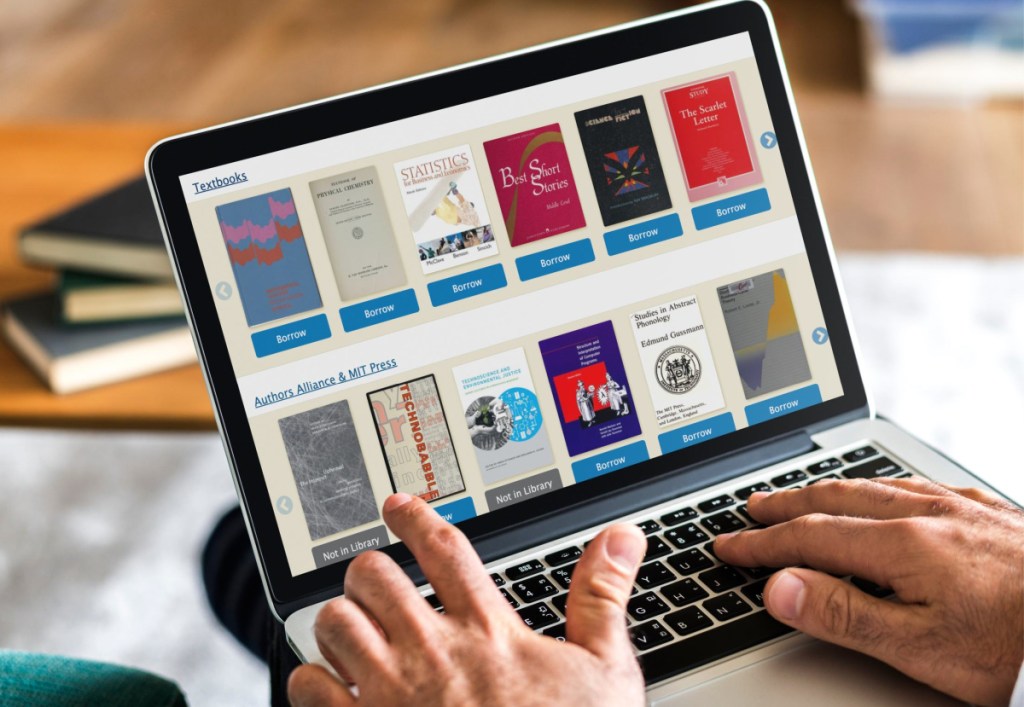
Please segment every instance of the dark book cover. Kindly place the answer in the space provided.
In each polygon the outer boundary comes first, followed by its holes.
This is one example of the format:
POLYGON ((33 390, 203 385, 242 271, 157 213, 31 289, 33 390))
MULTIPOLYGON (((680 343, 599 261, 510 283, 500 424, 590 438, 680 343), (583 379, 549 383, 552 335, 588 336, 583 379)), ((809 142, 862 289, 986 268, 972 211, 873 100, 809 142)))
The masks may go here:
POLYGON ((671 208, 671 202, 643 96, 631 98, 577 112, 575 116, 603 222, 608 226, 671 208))

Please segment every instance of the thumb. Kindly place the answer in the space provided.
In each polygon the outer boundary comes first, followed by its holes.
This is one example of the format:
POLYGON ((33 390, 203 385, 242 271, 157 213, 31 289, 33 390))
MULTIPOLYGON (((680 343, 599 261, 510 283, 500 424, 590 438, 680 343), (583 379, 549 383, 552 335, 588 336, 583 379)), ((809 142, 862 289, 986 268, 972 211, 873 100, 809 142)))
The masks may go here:
POLYGON ((605 529, 591 542, 574 570, 567 605, 566 637, 568 641, 577 644, 603 659, 634 659, 626 628, 626 607, 638 568, 646 551, 646 540, 640 529, 632 525, 619 524, 605 529))

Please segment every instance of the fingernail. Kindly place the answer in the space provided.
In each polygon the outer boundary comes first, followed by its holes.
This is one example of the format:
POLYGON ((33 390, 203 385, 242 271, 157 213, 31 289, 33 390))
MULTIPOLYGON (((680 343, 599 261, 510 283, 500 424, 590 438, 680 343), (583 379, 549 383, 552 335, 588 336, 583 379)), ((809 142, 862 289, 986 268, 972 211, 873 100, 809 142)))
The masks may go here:
POLYGON ((383 504, 383 509, 386 513, 392 511, 406 504, 411 501, 413 497, 409 494, 400 492, 401 493, 396 493, 388 497, 383 504))
POLYGON ((769 596, 765 598, 776 616, 781 619, 791 621, 798 618, 802 607, 805 591, 805 582, 796 575, 787 571, 783 571, 772 585, 769 596))
POLYGON ((716 541, 727 541, 731 539, 736 536, 739 532, 727 532, 729 533, 724 533, 717 536, 716 541))
POLYGON ((638 529, 634 532, 624 528, 616 530, 609 535, 606 542, 606 551, 611 561, 622 569, 632 573, 646 549, 646 541, 638 529))

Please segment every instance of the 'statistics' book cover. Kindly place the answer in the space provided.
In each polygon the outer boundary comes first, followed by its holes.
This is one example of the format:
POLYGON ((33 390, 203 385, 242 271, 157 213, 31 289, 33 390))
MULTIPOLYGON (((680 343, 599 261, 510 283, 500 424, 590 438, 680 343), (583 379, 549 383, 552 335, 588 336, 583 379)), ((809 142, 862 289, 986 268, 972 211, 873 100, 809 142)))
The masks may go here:
POLYGON ((762 177, 734 72, 663 91, 663 95, 682 167, 689 199, 692 202, 727 193, 762 182, 762 177))
POLYGON ((633 407, 630 391, 612 324, 607 321, 541 341, 539 345, 560 418, 569 454, 575 456, 640 434, 641 429, 633 407))
POLYGON ((367 397, 376 423, 379 440, 395 491, 416 495, 430 502, 465 491, 465 486, 434 376, 428 375, 369 393, 367 397))
POLYGON ((250 327, 321 307, 321 299, 290 189, 284 189, 243 199, 216 207, 216 213, 227 250, 245 315, 250 327))
POLYGON ((426 275, 496 255, 498 251, 471 150, 467 144, 419 157, 396 164, 395 169, 420 263, 426 275))
POLYGON ((581 228, 586 224, 564 143, 562 132, 558 123, 484 142, 484 148, 511 245, 518 246, 581 228))
POLYGON ((671 202, 643 96, 631 98, 577 112, 575 117, 589 168, 591 178, 604 224, 608 226, 671 208, 671 202))

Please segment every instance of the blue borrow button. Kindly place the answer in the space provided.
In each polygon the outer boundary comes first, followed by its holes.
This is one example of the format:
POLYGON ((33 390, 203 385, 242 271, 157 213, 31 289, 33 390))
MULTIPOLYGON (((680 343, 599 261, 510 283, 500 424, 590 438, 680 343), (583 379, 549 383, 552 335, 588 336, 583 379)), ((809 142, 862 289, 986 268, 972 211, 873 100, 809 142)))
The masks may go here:
POLYGON ((693 208, 692 213, 696 228, 702 230, 757 214, 769 211, 771 206, 767 190, 763 188, 743 194, 726 198, 707 204, 693 208))
POLYGON ((572 469, 575 480, 579 482, 600 476, 625 467, 645 461, 649 459, 646 445, 642 440, 622 447, 572 463, 572 469))
POLYGON ((348 332, 354 331, 416 313, 420 310, 414 290, 408 289, 399 292, 372 299, 358 304, 345 307, 339 310, 343 329, 348 332))
POLYGON ((689 447, 732 432, 736 429, 732 413, 724 413, 684 427, 664 433, 659 435, 659 443, 662 450, 665 454, 689 447))
POLYGON ((593 262, 595 258, 594 250, 589 239, 584 239, 517 258, 515 262, 521 281, 526 281, 588 263, 593 262))
POLYGON ((436 512, 446 521, 450 523, 457 523, 476 516, 475 506, 471 497, 460 499, 460 500, 439 506, 435 508, 436 512))
POLYGON ((818 385, 811 385, 745 407, 748 424, 753 425, 800 410, 822 402, 820 391, 818 385))
POLYGON ((332 335, 326 314, 321 314, 292 322, 253 334, 251 338, 257 357, 264 357, 311 343, 327 339, 332 335))
POLYGON ((604 234, 605 245, 609 255, 612 256, 665 241, 683 235, 683 229, 678 215, 674 213, 608 232, 604 234))
POLYGON ((432 304, 436 307, 462 300, 481 294, 506 287, 507 281, 503 267, 499 264, 489 266, 427 284, 428 291, 432 304))

